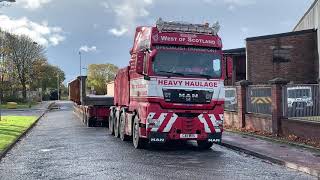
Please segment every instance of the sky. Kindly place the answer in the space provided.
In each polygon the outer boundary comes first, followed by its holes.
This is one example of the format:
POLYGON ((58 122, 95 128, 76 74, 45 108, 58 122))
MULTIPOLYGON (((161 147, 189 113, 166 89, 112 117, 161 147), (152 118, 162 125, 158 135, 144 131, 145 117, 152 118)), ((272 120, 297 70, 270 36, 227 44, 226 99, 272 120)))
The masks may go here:
POLYGON ((82 74, 86 74, 86 66, 93 63, 111 63, 124 68, 129 62, 129 51, 132 46, 135 27, 143 25, 151 26, 155 24, 156 20, 160 17, 168 21, 185 21, 193 23, 213 23, 217 21, 222 25, 219 34, 222 38, 224 49, 245 47, 245 38, 292 31, 294 27, 312 3, 312 0, 194 0, 15 0, 18 2, 0 8, 0 28, 19 35, 23 34, 29 36, 36 42, 46 47, 46 54, 50 63, 60 67, 66 74, 66 83, 79 75, 79 50, 82 54, 83 66, 82 74))

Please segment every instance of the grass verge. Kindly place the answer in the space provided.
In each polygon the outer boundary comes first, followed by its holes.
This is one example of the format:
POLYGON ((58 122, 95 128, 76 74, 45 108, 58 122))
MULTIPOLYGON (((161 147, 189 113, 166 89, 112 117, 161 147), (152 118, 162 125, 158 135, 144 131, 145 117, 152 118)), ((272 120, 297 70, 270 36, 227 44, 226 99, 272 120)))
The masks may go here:
MULTIPOLYGON (((29 103, 18 103, 17 106, 16 110, 17 109, 28 109, 29 107, 29 103)), ((0 107, 2 109, 8 109, 8 105, 6 104, 1 104, 0 107)), ((31 106, 37 105, 39 103, 35 102, 33 102, 32 101, 31 106)))
POLYGON ((3 116, 0 122, 0 152, 1 152, 7 148, 9 146, 23 133, 37 120, 37 117, 33 116, 3 116))

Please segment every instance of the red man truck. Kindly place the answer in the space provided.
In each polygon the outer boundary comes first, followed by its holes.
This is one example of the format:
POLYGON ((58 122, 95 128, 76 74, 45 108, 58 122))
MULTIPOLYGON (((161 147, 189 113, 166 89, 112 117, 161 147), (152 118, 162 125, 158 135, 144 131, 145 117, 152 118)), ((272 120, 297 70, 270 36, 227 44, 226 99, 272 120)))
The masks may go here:
POLYGON ((110 108, 111 110, 109 118, 109 132, 122 140, 127 140, 132 137, 134 148, 144 148, 147 143, 163 143, 176 140, 196 140, 199 147, 203 149, 209 148, 215 143, 220 143, 223 129, 224 99, 224 86, 222 64, 222 43, 220 38, 217 34, 220 27, 218 22, 209 27, 209 24, 193 24, 181 22, 168 22, 164 21, 160 18, 157 22, 155 27, 137 27, 135 34, 133 47, 130 52, 131 56, 128 66, 120 70, 115 78, 114 91, 114 106, 110 108))

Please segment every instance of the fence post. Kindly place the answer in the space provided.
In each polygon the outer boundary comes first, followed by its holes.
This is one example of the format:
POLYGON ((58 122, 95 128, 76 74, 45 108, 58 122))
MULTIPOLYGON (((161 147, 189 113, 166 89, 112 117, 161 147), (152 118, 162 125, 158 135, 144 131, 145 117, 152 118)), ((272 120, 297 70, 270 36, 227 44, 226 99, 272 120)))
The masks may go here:
POLYGON ((271 85, 271 89, 272 107, 272 134, 276 136, 279 136, 281 133, 281 118, 283 117, 282 98, 282 92, 283 86, 287 84, 288 82, 288 81, 282 78, 276 78, 269 81, 269 82, 271 85))
POLYGON ((247 80, 243 80, 236 83, 237 89, 237 97, 238 105, 237 109, 238 115, 238 121, 239 123, 238 128, 243 128, 245 127, 245 123, 246 105, 246 100, 247 96, 246 91, 247 87, 252 84, 252 83, 247 80))

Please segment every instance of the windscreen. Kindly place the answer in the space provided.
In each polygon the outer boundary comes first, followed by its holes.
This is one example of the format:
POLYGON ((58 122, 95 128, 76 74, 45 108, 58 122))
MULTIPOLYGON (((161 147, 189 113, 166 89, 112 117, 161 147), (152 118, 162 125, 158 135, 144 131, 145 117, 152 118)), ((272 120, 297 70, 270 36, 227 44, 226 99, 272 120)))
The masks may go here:
POLYGON ((217 78, 221 78, 221 56, 216 53, 210 52, 185 51, 177 50, 167 50, 161 49, 163 50, 158 50, 157 54, 154 59, 153 64, 153 70, 156 75, 166 75, 177 76, 196 77, 217 78))

